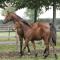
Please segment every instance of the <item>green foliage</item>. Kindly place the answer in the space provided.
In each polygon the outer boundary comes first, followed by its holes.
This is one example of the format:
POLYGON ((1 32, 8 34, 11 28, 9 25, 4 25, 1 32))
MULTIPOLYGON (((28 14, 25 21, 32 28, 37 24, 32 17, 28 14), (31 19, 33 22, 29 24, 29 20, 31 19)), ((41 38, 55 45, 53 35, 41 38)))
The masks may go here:
POLYGON ((2 3, 7 0, 0 0, 0 3, 2 3))
POLYGON ((35 20, 33 19, 34 17, 34 10, 28 9, 27 9, 25 13, 27 17, 28 16, 30 19, 31 20, 35 20))
POLYGON ((0 0, 0 2, 1 4, 5 2, 9 2, 14 0, 0 0))
MULTIPOLYGON (((18 8, 22 8, 27 7, 31 9, 39 9, 41 7, 46 6, 46 7, 53 4, 53 0, 20 0, 15 0, 16 7, 18 8)), ((55 1, 59 3, 60 0, 54 0, 55 1)))
MULTIPOLYGON (((48 10, 50 8, 48 7, 52 5, 53 7, 54 5, 54 3, 55 1, 58 6, 60 3, 60 0, 0 0, 1 5, 3 3, 3 5, 5 1, 8 3, 10 3, 14 6, 12 7, 16 7, 16 9, 18 9, 26 7, 30 9, 34 9, 34 20, 36 21, 38 14, 38 13, 39 8, 41 12, 42 7, 45 6, 45 9, 48 10)), ((0 6, 0 8, 1 7, 3 6, 0 6)), ((58 8, 59 8, 60 7, 58 7, 58 8)), ((54 19, 53 18, 53 20, 54 20, 54 19)))
POLYGON ((17 9, 27 7, 31 9, 37 9, 41 7, 46 6, 46 7, 53 4, 53 1, 56 1, 57 5, 58 4, 60 3, 60 0, 4 0, 0 0, 0 4, 4 3, 2 4, 4 4, 5 1, 8 3, 13 3, 13 5, 15 5, 17 9))
MULTIPOLYGON (((26 15, 27 16, 28 16, 30 20, 34 20, 34 10, 32 9, 27 9, 25 13, 26 15)), ((40 8, 37 13, 37 16, 40 16, 38 15, 43 13, 43 12, 42 8, 41 10, 40 8)))
MULTIPOLYGON (((40 9, 41 10, 44 5, 46 8, 47 9, 45 10, 50 9, 46 7, 49 7, 49 5, 51 5, 53 1, 54 0, 22 0, 18 1, 20 0, 14 0, 16 1, 16 5, 14 5, 18 8, 22 8, 26 7, 30 9, 34 9, 34 11, 32 14, 33 16, 32 17, 34 20, 34 22, 36 22, 38 14, 38 10, 40 9), (34 16, 33 14, 34 13, 34 16), (34 17, 35 18, 33 18, 33 17, 34 17)), ((31 16, 31 14, 29 15, 31 16)))
POLYGON ((27 7, 32 9, 39 8, 41 6, 42 8, 42 5, 41 0, 15 0, 16 2, 17 9, 18 8, 22 8, 27 7))
POLYGON ((16 11, 16 8, 14 7, 9 6, 7 7, 3 10, 2 15, 8 14, 7 13, 7 11, 12 12, 16 11))

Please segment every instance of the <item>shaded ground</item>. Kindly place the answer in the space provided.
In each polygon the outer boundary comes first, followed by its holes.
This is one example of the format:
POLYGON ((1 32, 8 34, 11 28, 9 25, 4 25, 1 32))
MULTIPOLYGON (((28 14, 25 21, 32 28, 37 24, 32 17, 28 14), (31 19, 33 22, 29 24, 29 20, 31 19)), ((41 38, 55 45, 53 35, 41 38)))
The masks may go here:
MULTIPOLYGON (((7 52, 2 51, 4 52, 0 52, 0 58, 7 57, 16 57, 14 56, 19 57, 20 57, 20 53, 15 51, 14 53, 14 51, 10 52, 5 51, 7 52)), ((7 41, 5 42, 0 42, 0 46, 1 44, 6 45, 16 45, 16 41, 7 41)), ((29 53, 25 51, 24 56, 32 56, 36 55, 34 54, 34 50, 31 50, 31 54, 29 55, 27 54, 29 53)), ((39 49, 38 51, 37 49, 38 55, 38 56, 42 56, 43 54, 44 49, 43 51, 43 49, 39 49)), ((58 54, 59 52, 60 54, 60 49, 58 48, 56 48, 58 54)), ((50 54, 53 54, 53 52, 54 51, 50 50, 50 54)))
MULTIPOLYGON (((14 56, 19 57, 20 57, 20 53, 18 52, 0 52, 0 58, 7 57, 5 58, 9 57, 7 58, 12 57, 16 57, 14 56)), ((30 52, 32 53, 29 55, 28 52, 25 51, 24 54, 24 56, 34 56, 34 50, 30 52)), ((37 50, 38 54, 38 56, 42 56, 43 54, 43 50, 37 50)), ((57 49, 57 54, 60 53, 60 49, 57 49)), ((54 53, 52 52, 54 51, 50 50, 50 55, 54 53)))

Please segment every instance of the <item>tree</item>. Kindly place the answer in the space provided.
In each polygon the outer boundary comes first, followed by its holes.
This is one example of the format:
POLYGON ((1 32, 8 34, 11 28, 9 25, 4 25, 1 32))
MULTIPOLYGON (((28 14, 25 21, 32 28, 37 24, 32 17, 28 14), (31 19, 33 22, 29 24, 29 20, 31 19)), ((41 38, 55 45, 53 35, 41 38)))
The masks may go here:
POLYGON ((16 8, 11 6, 7 6, 9 7, 4 8, 2 12, 2 16, 3 15, 7 14, 7 12, 15 12, 16 10, 16 8))
POLYGON ((5 2, 7 0, 0 0, 0 8, 3 8, 3 10, 6 5, 5 2))
POLYGON ((38 9, 41 9, 39 8, 43 6, 42 5, 41 0, 20 0, 22 2, 18 2, 20 1, 18 0, 16 2, 16 4, 17 8, 28 7, 29 9, 33 9, 34 11, 34 21, 35 23, 37 19, 37 15, 38 9), (20 5, 19 6, 19 4, 20 4, 20 5))
POLYGON ((25 13, 26 15, 27 16, 28 16, 30 20, 33 20, 34 16, 34 11, 30 9, 27 9, 25 13))
POLYGON ((53 4, 53 0, 20 0, 20 3, 19 0, 17 0, 16 3, 17 8, 28 7, 29 9, 33 9, 34 11, 34 22, 36 22, 37 18, 38 13, 37 15, 38 10, 42 8, 44 5, 46 8, 46 10, 50 8, 48 7, 53 4), (19 4, 20 4, 20 5, 19 6, 19 4))
POLYGON ((4 7, 8 5, 4 4, 6 3, 4 2, 11 3, 11 5, 16 7, 16 9, 25 8, 23 7, 28 7, 29 9, 33 9, 34 11, 34 22, 36 22, 37 18, 37 17, 38 13, 37 15, 38 10, 42 8, 44 5, 46 8, 46 10, 50 8, 48 7, 52 5, 53 7, 55 3, 53 2, 55 1, 57 5, 58 4, 59 5, 60 4, 60 0, 56 0, 57 1, 54 0, 0 0, 1 5, 0 6, 0 7, 4 7))
POLYGON ((14 6, 14 2, 13 4, 14 0, 0 0, 0 8, 5 9, 6 6, 7 8, 10 4, 10 6, 14 6))
POLYGON ((53 24, 55 24, 56 16, 56 0, 53 0, 53 22, 52 20, 53 24))
MULTIPOLYGON (((33 22, 34 18, 34 10, 33 9, 29 9, 27 8, 25 13, 28 18, 29 16, 29 20, 32 20, 33 22)), ((39 10, 38 9, 37 16, 38 16, 43 13, 43 9, 39 10)))

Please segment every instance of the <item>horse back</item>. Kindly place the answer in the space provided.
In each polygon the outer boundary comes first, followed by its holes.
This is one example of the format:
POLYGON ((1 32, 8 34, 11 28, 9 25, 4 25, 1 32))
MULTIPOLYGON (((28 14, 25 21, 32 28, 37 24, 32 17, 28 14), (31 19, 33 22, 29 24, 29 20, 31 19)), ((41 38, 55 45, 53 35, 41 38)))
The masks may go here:
POLYGON ((32 24, 32 28, 31 30, 34 34, 35 35, 39 36, 37 35, 45 33, 50 33, 50 27, 49 23, 39 22, 34 23, 32 24))
POLYGON ((50 29, 50 27, 49 23, 39 22, 35 22, 37 23, 33 23, 32 26, 33 29, 39 28, 50 29))

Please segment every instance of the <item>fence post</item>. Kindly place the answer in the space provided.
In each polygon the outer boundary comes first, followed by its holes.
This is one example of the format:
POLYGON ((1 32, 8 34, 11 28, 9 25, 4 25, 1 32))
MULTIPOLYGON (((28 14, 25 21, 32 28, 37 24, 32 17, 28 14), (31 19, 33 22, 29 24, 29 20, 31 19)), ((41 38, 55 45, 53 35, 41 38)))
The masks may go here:
POLYGON ((15 32, 15 36, 16 40, 16 51, 19 51, 19 37, 17 33, 17 29, 16 29, 14 24, 12 28, 15 32))
POLYGON ((8 31, 8 41, 10 38, 10 25, 8 28, 9 33, 8 31))
POLYGON ((16 50, 19 51, 19 37, 17 33, 17 31, 15 31, 16 33, 16 50))

